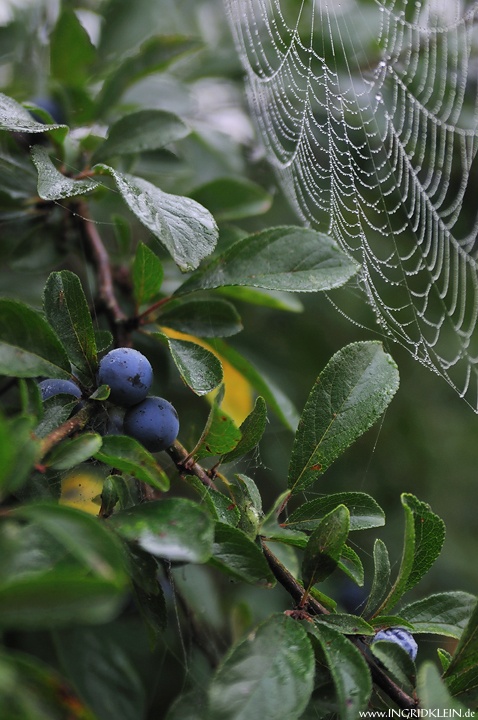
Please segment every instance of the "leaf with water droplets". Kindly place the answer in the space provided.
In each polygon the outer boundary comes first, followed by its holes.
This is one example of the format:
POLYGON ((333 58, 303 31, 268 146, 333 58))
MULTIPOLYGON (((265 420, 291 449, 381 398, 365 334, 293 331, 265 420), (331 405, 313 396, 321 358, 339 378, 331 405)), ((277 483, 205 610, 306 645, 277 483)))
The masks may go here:
POLYGON ((32 159, 38 173, 38 182, 37 186, 38 194, 43 200, 58 200, 88 193, 99 187, 98 183, 88 178, 80 180, 75 180, 65 176, 56 169, 45 148, 39 145, 34 145, 31 150, 32 159))
POLYGON ((139 220, 168 251, 182 271, 188 271, 197 268, 202 259, 213 251, 218 237, 218 228, 212 215, 202 206, 191 198, 166 193, 148 181, 132 175, 118 172, 108 165, 95 165, 95 171, 109 173, 113 178, 124 201, 139 220))
POLYGON ((306 488, 331 465, 334 460, 378 419, 387 407, 398 388, 399 380, 397 368, 389 354, 385 353, 380 342, 361 342, 348 345, 335 354, 319 376, 307 400, 295 438, 289 469, 289 488, 296 493, 306 488))

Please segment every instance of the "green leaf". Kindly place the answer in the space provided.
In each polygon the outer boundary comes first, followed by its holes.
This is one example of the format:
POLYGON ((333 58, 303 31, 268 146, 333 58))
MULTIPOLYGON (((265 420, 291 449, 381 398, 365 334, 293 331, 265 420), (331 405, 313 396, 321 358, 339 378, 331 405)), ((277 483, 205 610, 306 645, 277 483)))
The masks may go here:
POLYGON ((19 379, 18 384, 21 400, 22 414, 31 416, 35 418, 41 417, 43 412, 41 393, 38 383, 33 379, 19 379))
POLYGON ((380 640, 371 644, 370 648, 373 655, 386 670, 388 675, 397 683, 399 687, 407 693, 412 694, 414 690, 416 670, 415 664, 406 651, 397 643, 384 640, 380 640))
MULTIPOLYGON (((5 718, 17 720, 65 720, 65 706, 58 701, 58 696, 62 683, 62 678, 48 666, 32 656, 24 653, 17 653, 9 649, 0 652, 0 707, 5 718)), ((90 720, 86 715, 84 720, 90 720)), ((71 700, 75 699, 70 695, 71 700)))
POLYGON ((344 544, 337 567, 342 571, 354 582, 359 586, 362 587, 364 583, 364 568, 359 556, 351 547, 344 544))
POLYGON ((39 197, 45 200, 59 200, 84 194, 92 191, 99 187, 99 183, 88 178, 77 180, 67 177, 58 171, 51 160, 45 147, 38 145, 34 145, 31 149, 31 156, 38 173, 38 177, 37 190, 39 197))
POLYGON ((96 453, 94 457, 109 466, 127 473, 139 480, 157 489, 164 491, 169 490, 169 480, 153 456, 141 444, 131 437, 119 435, 104 436, 101 449, 96 453))
POLYGON ((202 289, 209 289, 232 285, 257 287, 294 292, 313 292, 329 290, 342 285, 357 272, 358 266, 339 250, 332 238, 312 230, 296 227, 280 227, 266 230, 238 241, 223 253, 193 275, 175 292, 176 296, 202 289))
POLYGON ((7 496, 10 492, 14 492, 20 488, 26 480, 39 456, 40 447, 38 442, 33 436, 34 419, 30 417, 20 417, 9 420, 0 415, 0 498, 7 496))
POLYGON ((168 346, 173 360, 185 384, 199 396, 207 394, 219 386, 223 378, 222 364, 214 354, 202 346, 190 341, 170 339, 164 333, 150 333, 152 338, 157 339, 168 346))
MULTIPOLYGON (((474 717, 466 714, 470 712, 467 707, 459 702, 450 695, 446 685, 441 677, 435 664, 429 661, 427 661, 421 665, 418 673, 417 684, 417 692, 420 699, 420 708, 423 708, 423 715, 426 717, 425 713, 430 710, 434 710, 439 712, 434 716, 439 717, 439 713, 446 718, 445 711, 448 711, 448 717, 474 717)), ((433 717, 432 713, 429 713, 429 717, 433 717)))
POLYGON ((262 509, 262 500, 258 489, 254 481, 250 478, 243 474, 237 474, 235 483, 230 483, 229 487, 229 491, 234 499, 235 504, 240 512, 240 519, 237 526, 247 534, 253 541, 257 536, 259 532, 260 522, 263 516, 262 509))
MULTIPOLYGON (((26 155, 10 155, 5 149, 0 151, 0 193, 4 196, 3 203, 5 203, 5 195, 14 201, 25 200, 35 195, 36 191, 37 174, 30 161, 30 158, 26 155)), ((20 212, 14 212, 12 219, 26 222, 25 211, 22 207, 20 212)), ((31 253, 31 242, 28 247, 31 253)), ((0 106, 1 104, 1 94, 0 96, 0 106)))
POLYGON ((331 613, 329 614, 314 618, 314 622, 319 628, 324 624, 346 635, 356 635, 375 636, 375 629, 360 617, 355 615, 338 613, 331 613))
POLYGON ((111 390, 110 386, 103 384, 96 388, 96 390, 89 395, 88 400, 92 401, 103 402, 109 398, 111 390))
POLYGON ((157 319, 158 325, 168 327, 178 331, 200 337, 224 337, 233 335, 241 331, 243 327, 240 316, 234 306, 225 300, 215 299, 207 299, 189 298, 179 301, 172 301, 165 305, 157 319))
POLYGON ((350 531, 368 529, 382 526, 385 522, 385 515, 382 509, 370 495, 360 492, 341 492, 320 497, 312 501, 304 503, 291 514, 283 524, 287 528, 305 531, 315 529, 324 516, 339 505, 344 505, 348 508, 350 515, 350 531))
POLYGON ((73 9, 63 5, 59 17, 50 37, 50 68, 52 76, 61 84, 74 87, 83 85, 87 79, 91 68, 96 58, 96 52, 87 32, 79 20, 73 9))
POLYGON ((55 448, 49 455, 45 463, 47 467, 57 470, 64 470, 69 469, 87 460, 98 452, 102 445, 102 437, 94 433, 85 433, 74 438, 65 440, 55 448))
POLYGON ((314 671, 314 656, 310 642, 300 624, 285 615, 273 615, 234 647, 220 666, 212 680, 209 692, 209 720, 297 720, 306 707, 313 689, 314 671))
POLYGON ((124 116, 110 127, 107 138, 94 154, 92 163, 102 161, 106 158, 117 155, 123 155, 156 150, 164 147, 187 136, 190 131, 186 124, 175 114, 162 110, 146 109, 124 116))
POLYGON ((213 551, 209 563, 238 580, 257 585, 270 587, 275 584, 275 579, 264 556, 259 548, 242 530, 220 522, 216 522, 213 551))
POLYGON ((241 438, 241 433, 233 421, 220 407, 215 400, 212 405, 206 424, 199 440, 192 453, 197 459, 210 456, 220 456, 236 447, 241 438))
POLYGON ((78 406, 78 399, 74 398, 70 395, 58 394, 44 401, 43 406, 43 415, 41 420, 35 428, 35 435, 39 438, 45 438, 50 432, 58 427, 71 416, 73 412, 78 406))
POLYGON ((370 673, 364 657, 358 649, 339 631, 322 623, 307 624, 307 630, 318 639, 325 658, 326 663, 334 682, 339 710, 339 716, 341 720, 357 720, 361 711, 365 710, 368 704, 372 689, 370 673))
POLYGON ((463 592, 462 591, 438 593, 412 603, 406 606, 400 610, 400 616, 412 624, 414 629, 414 633, 429 633, 452 637, 459 639, 471 616, 477 601, 476 596, 463 592))
POLYGON ((267 403, 286 428, 293 430, 297 427, 298 417, 297 411, 291 402, 275 384, 266 377, 264 373, 259 373, 253 365, 233 348, 220 339, 216 339, 207 341, 210 346, 248 380, 252 387, 265 399, 267 403))
POLYGON ((116 513, 107 520, 108 524, 127 540, 136 542, 145 551, 157 557, 161 557, 173 561, 204 563, 210 558, 213 549, 214 531, 214 520, 201 509, 197 503, 183 498, 167 498, 159 501, 153 501, 116 513))
POLYGON ((45 376, 50 378, 71 379, 71 374, 69 360, 64 348, 57 336, 41 315, 22 303, 5 298, 0 298, 0 374, 15 377, 32 377, 45 376))
POLYGON ((37 133, 43 133, 58 129, 64 129, 65 135, 67 131, 67 126, 62 124, 44 124, 34 120, 29 112, 21 105, 11 98, 1 93, 0 94, 0 130, 5 130, 14 132, 37 133))
POLYGON ((229 497, 214 489, 207 487, 195 476, 187 476, 187 483, 192 486, 200 496, 209 511, 213 517, 223 523, 231 525, 235 527, 238 523, 240 518, 240 514, 239 510, 230 497, 229 497))
POLYGON ((102 503, 102 508, 105 513, 105 517, 111 515, 116 505, 122 510, 127 509, 136 505, 140 502, 139 494, 131 478, 125 478, 120 475, 109 475, 104 481, 101 495, 102 503))
POLYGON ((397 368, 391 357, 384 352, 380 342, 361 342, 350 344, 335 354, 319 376, 307 400, 295 439, 289 469, 288 486, 294 494, 306 488, 331 465, 333 461, 380 417, 390 402, 398 387, 399 380, 397 368))
POLYGON ((387 547, 383 541, 377 538, 374 544, 373 556, 374 560, 374 575, 371 590, 365 607, 363 611, 363 615, 367 616, 375 613, 380 604, 387 593, 389 586, 391 570, 387 547))
POLYGON ((111 347, 113 343, 113 338, 112 333, 106 330, 101 330, 95 329, 95 340, 97 348, 97 353, 103 353, 111 347))
POLYGON ((258 444, 265 430, 267 422, 267 407, 264 398, 259 396, 256 400, 253 409, 240 426, 241 438, 235 448, 229 452, 222 456, 222 463, 228 463, 241 457, 255 448, 258 444))
POLYGON ((476 604, 469 620, 462 634, 450 664, 444 675, 447 686, 452 696, 457 697, 467 705, 471 705, 475 707, 478 701, 478 604, 476 604))
POLYGON ((130 222, 121 215, 114 213, 111 216, 111 222, 113 223, 113 227, 115 239, 120 255, 128 259, 132 253, 132 228, 130 222))
POLYGON ((278 525, 274 525, 270 518, 268 521, 260 526, 260 533, 269 540, 301 549, 305 549, 307 545, 309 538, 306 534, 298 531, 293 531, 287 530, 278 525))
POLYGON ((125 90, 135 82, 147 75, 166 68, 185 54, 198 50, 199 44, 197 40, 180 36, 158 36, 150 39, 144 43, 136 54, 126 58, 118 68, 107 76, 98 99, 98 106, 97 111, 98 115, 108 112, 120 99, 125 90))
POLYGON ((79 279, 74 273, 65 270, 51 273, 47 281, 44 292, 43 300, 46 317, 60 339, 68 354, 70 361, 78 370, 81 374, 81 380, 88 385, 95 384, 97 367, 97 351, 95 334, 88 304, 79 279))
POLYGON ((262 500, 259 489, 254 481, 243 473, 235 475, 237 482, 230 486, 235 490, 240 487, 244 498, 253 506, 258 514, 262 514, 262 500))
POLYGON ((313 585, 326 579, 335 569, 341 556, 349 532, 350 518, 348 509, 344 505, 340 505, 324 517, 311 535, 306 547, 302 563, 302 577, 304 585, 307 590, 313 585))
POLYGON ((24 505, 16 509, 13 514, 17 517, 25 518, 40 527, 66 548, 94 574, 122 585, 124 580, 123 556, 119 545, 109 532, 103 528, 97 520, 78 510, 65 506, 37 503, 33 505, 24 505))
POLYGON ((382 604, 379 610, 380 613, 389 612, 406 592, 415 586, 431 567, 439 555, 445 538, 445 526, 443 521, 435 514, 431 510, 429 506, 410 494, 402 494, 401 499, 405 514, 405 533, 402 560, 396 580, 389 594, 382 604))
POLYGON ((129 566, 129 573, 133 582, 133 587, 137 604, 142 615, 153 634, 155 640, 167 626, 167 611, 166 602, 161 584, 158 578, 158 561, 151 555, 136 545, 129 543, 126 548, 129 566))
POLYGON ((174 702, 169 706, 165 720, 208 720, 206 705, 206 699, 203 695, 203 691, 200 687, 196 687, 192 690, 184 693, 178 696, 174 702))
POLYGON ((283 311, 299 313, 303 311, 303 306, 298 297, 290 293, 264 289, 259 289, 241 286, 228 286, 216 289, 216 293, 233 299, 233 300, 245 302, 251 304, 283 311))
POLYGON ((272 196, 257 184, 244 178, 223 177, 215 179, 197 188, 191 193, 191 197, 209 209, 218 222, 228 222, 262 214, 268 211, 272 204, 272 196))
POLYGON ((266 515, 261 524, 261 534, 269 539, 303 549, 305 549, 309 539, 308 535, 302 532, 286 529, 279 522, 279 517, 287 502, 290 498, 290 491, 285 491, 277 497, 272 507, 266 515))
POLYGON ((164 272, 162 264, 158 256, 143 243, 139 243, 135 255, 132 274, 134 294, 137 306, 140 307, 154 298, 159 292, 162 284, 164 272))
POLYGON ((214 218, 207 210, 190 198, 165 193, 148 181, 135 176, 118 172, 106 165, 96 165, 95 169, 109 174, 113 177, 122 198, 141 223, 150 230, 153 235, 170 254, 178 266, 184 271, 194 270, 203 259, 213 251, 217 241, 218 231, 214 218))
POLYGON ((438 648, 437 651, 438 658, 440 662, 441 667, 444 673, 448 668, 452 659, 452 655, 446 650, 442 648, 438 648))
POLYGON ((413 634, 414 630, 414 626, 399 615, 378 615, 374 617, 369 619, 369 623, 375 628, 379 630, 386 628, 394 628, 392 627, 402 628, 408 630, 413 634))
POLYGON ((127 581, 121 548, 116 539, 97 520, 82 512, 65 506, 37 503, 23 506, 11 512, 12 519, 3 522, 0 528, 0 549, 3 561, 0 573, 0 623, 6 627, 31 628, 47 628, 73 623, 103 623, 115 616, 123 602, 127 581))
POLYGON ((94 717, 103 720, 136 720, 145 715, 147 704, 147 694, 139 669, 134 661, 135 656, 119 634, 114 634, 115 625, 110 625, 100 628, 69 628, 54 634, 53 638, 62 671, 71 682, 82 699, 94 713, 94 717))

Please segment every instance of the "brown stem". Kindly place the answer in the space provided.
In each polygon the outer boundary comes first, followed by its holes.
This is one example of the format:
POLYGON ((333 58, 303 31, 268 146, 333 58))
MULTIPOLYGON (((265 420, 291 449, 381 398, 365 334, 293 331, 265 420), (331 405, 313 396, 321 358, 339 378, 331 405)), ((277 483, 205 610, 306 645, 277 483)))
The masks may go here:
MULTIPOLYGON (((271 551, 266 544, 265 539, 261 538, 261 544, 264 555, 274 576, 294 600, 298 604, 303 602, 302 610, 311 616, 331 614, 319 601, 309 595, 304 601, 304 588, 271 551)), ((412 709, 418 706, 417 700, 410 696, 391 680, 387 674, 376 664, 371 656, 365 651, 366 647, 360 637, 348 637, 362 654, 369 667, 373 682, 387 694, 390 699, 403 709, 412 709)), ((168 452, 179 469, 198 477, 205 486, 216 489, 206 471, 197 463, 192 461, 187 450, 176 440, 168 452)))
POLYGON ((168 450, 170 456, 180 471, 187 474, 194 475, 207 487, 214 490, 217 490, 216 486, 207 473, 201 466, 192 459, 186 449, 176 440, 168 450))
MULTIPOLYGON (((271 551, 265 543, 265 539, 261 538, 262 550, 271 570, 279 583, 284 587, 297 604, 302 601, 304 594, 304 588, 293 576, 287 569, 271 551)), ((311 615, 320 615, 329 614, 329 611, 314 598, 309 595, 302 608, 311 615)))
POLYGON ((41 440, 40 447, 40 453, 39 462, 43 459, 52 448, 75 432, 83 429, 92 416, 93 412, 91 407, 86 406, 73 416, 67 420, 41 440))
POLYGON ((85 203, 81 203, 78 214, 83 219, 83 229, 91 250, 94 262, 97 270, 99 295, 104 305, 118 340, 118 344, 124 346, 129 344, 125 329, 125 324, 128 318, 122 310, 118 303, 115 293, 110 258, 95 224, 90 217, 88 209, 85 203))
MULTIPOLYGON (((360 638, 349 637, 362 654, 369 667, 373 681, 380 688, 402 709, 411 709, 417 707, 417 701, 406 693, 397 685, 388 676, 365 651, 364 643, 360 638)), ((270 550, 265 543, 264 539, 260 538, 264 555, 276 579, 296 602, 300 603, 303 597, 304 588, 270 550)), ((309 615, 320 615, 329 614, 328 610, 312 597, 309 596, 302 607, 309 615)))
POLYGON ((167 303, 171 301, 171 297, 168 296, 159 300, 145 310, 140 314, 136 316, 136 320, 141 324, 145 317, 146 317, 167 303))

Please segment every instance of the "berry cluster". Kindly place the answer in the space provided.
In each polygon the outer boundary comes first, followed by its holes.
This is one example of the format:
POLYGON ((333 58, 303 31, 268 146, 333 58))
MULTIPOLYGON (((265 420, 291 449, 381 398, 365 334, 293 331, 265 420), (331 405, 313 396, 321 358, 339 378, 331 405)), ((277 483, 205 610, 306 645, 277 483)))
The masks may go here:
MULTIPOLYGON (((113 420, 110 432, 119 433, 123 432, 141 442, 148 451, 155 452, 168 448, 176 439, 179 429, 179 422, 176 410, 167 400, 157 396, 147 396, 153 381, 153 371, 150 363, 142 353, 130 348, 117 348, 106 354, 100 362, 97 377, 99 385, 108 385, 110 389, 109 401, 115 405, 126 409, 123 418, 119 412, 111 414, 113 420)), ((80 399, 81 395, 80 388, 72 381, 49 379, 39 383, 42 399, 45 400, 57 394, 69 394, 80 399)))
POLYGON ((417 644, 413 636, 409 632, 402 628, 388 628, 377 632, 372 642, 372 644, 377 641, 386 641, 396 643, 406 651, 412 660, 416 659, 418 648, 417 644))

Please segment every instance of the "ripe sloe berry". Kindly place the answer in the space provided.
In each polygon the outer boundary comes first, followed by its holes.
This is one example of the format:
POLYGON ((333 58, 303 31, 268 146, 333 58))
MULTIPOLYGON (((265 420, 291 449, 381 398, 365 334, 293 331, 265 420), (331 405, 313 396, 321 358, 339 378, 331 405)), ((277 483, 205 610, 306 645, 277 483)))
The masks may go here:
POLYGON ((124 432, 139 441, 148 451, 155 452, 168 448, 176 439, 179 429, 179 422, 176 410, 168 401, 160 397, 151 396, 147 398, 137 405, 127 410, 124 419, 124 432))
POLYGON ((372 644, 377 641, 386 641, 393 642, 401 646, 414 661, 417 655, 418 647, 414 638, 409 632, 402 628, 389 628, 380 631, 376 634, 372 642, 372 644))
POLYGON ((106 354, 99 363, 98 380, 100 385, 105 384, 110 387, 110 401, 119 405, 130 406, 141 402, 146 396, 151 386, 153 379, 152 367, 146 357, 138 351, 130 348, 117 348, 106 354))
POLYGON ((38 383, 42 399, 44 401, 58 394, 63 394, 72 395, 77 398, 81 398, 81 392, 79 387, 72 381, 59 379, 47 379, 38 383))

